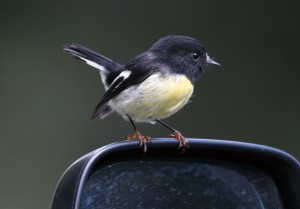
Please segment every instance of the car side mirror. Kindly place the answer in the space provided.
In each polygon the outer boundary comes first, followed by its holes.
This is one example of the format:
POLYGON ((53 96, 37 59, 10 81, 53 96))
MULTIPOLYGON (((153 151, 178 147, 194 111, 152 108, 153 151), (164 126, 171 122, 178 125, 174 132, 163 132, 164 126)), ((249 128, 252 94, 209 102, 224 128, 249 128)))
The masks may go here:
POLYGON ((153 139, 148 146, 148 152, 144 154, 137 141, 124 141, 113 143, 86 154, 75 162, 65 171, 58 184, 53 199, 51 209, 91 209, 114 208, 196 208, 209 209, 214 208, 231 209, 235 208, 256 209, 279 209, 283 208, 300 209, 300 165, 298 161, 288 154, 277 149, 265 146, 239 142, 221 140, 199 139, 188 139, 191 147, 182 155, 177 149, 178 144, 173 139, 153 139))

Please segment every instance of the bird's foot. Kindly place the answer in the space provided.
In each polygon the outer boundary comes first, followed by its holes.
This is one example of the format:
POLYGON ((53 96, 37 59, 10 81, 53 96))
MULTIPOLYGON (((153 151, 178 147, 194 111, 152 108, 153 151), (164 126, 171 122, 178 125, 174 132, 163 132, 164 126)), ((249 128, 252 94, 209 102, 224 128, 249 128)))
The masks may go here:
POLYGON ((178 149, 180 149, 183 154, 189 147, 189 143, 188 141, 180 132, 176 131, 172 134, 171 135, 171 136, 179 141, 179 145, 178 149))
POLYGON ((151 142, 151 138, 147 136, 143 136, 139 131, 136 131, 133 135, 129 135, 127 136, 127 140, 130 140, 135 139, 139 140, 140 144, 140 147, 143 147, 143 150, 145 154, 147 150, 147 143, 150 142, 151 142))

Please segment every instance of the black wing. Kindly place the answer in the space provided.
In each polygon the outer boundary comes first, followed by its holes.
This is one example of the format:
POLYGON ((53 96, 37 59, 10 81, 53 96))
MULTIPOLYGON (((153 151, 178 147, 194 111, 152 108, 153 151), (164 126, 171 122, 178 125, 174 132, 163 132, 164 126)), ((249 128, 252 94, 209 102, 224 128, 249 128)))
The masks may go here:
POLYGON ((122 76, 122 73, 114 80, 109 88, 105 93, 101 100, 95 109, 90 119, 94 119, 99 117, 102 118, 101 115, 107 107, 108 102, 124 90, 132 86, 140 83, 150 76, 151 75, 150 71, 138 71, 136 72, 132 71, 126 70, 123 72, 130 72, 130 74, 127 78, 127 76, 122 76))
MULTIPOLYGON (((109 101, 120 93, 124 90, 134 85, 136 85, 142 82, 154 73, 158 71, 162 71, 163 66, 154 60, 149 59, 149 54, 146 52, 138 56, 133 59, 124 66, 124 70, 113 80, 109 88, 104 95, 92 114, 91 119, 94 119, 100 116, 101 119, 101 113, 104 113, 106 108, 109 101)), ((155 58, 152 55, 151 58, 155 58)))
POLYGON ((91 119, 94 119, 100 116, 100 115, 107 107, 108 102, 120 92, 121 90, 119 86, 120 86, 123 81, 124 83, 124 77, 117 77, 109 88, 105 93, 101 100, 95 109, 91 117, 91 119))
POLYGON ((119 94, 126 89, 130 87, 138 84, 142 82, 152 75, 157 72, 168 73, 169 71, 168 67, 156 56, 156 54, 150 51, 147 51, 137 56, 130 61, 122 68, 122 72, 110 82, 110 86, 95 109, 90 119, 94 119, 98 117, 102 118, 102 115, 105 115, 106 111, 104 110, 108 110, 111 108, 107 105, 110 100, 119 94))

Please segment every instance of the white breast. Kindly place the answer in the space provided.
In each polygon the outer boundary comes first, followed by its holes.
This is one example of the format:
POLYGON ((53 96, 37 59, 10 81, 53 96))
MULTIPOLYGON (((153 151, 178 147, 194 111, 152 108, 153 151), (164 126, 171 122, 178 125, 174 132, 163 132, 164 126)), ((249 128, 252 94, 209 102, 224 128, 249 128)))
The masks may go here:
POLYGON ((156 119, 162 119, 170 116, 175 113, 185 105, 188 101, 193 92, 193 85, 187 77, 183 75, 169 75, 155 74, 146 79, 145 81, 138 85, 133 86, 125 90, 112 100, 111 99, 110 105, 120 114, 126 119, 128 114, 131 118, 137 122, 150 122, 156 119))

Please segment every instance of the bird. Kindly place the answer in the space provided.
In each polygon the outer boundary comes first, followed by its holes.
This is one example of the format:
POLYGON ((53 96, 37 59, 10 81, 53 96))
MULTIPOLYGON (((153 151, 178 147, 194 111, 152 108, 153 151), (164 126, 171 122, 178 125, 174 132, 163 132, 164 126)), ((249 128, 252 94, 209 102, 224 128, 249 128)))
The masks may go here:
POLYGON ((169 35, 159 39, 146 51, 134 57, 124 64, 120 64, 113 60, 84 46, 74 43, 63 45, 63 50, 92 67, 98 69, 104 86, 105 92, 95 109, 91 117, 92 120, 98 118, 103 119, 115 112, 119 114, 126 120, 130 122, 134 130, 134 134, 126 136, 128 140, 137 139, 145 153, 147 150, 147 143, 151 141, 150 137, 142 135, 137 128, 136 123, 149 123, 153 124, 158 123, 172 132, 171 136, 179 141, 178 149, 185 151, 189 146, 188 140, 177 130, 162 121, 164 119, 174 114, 189 102, 194 90, 194 84, 210 65, 221 65, 209 56, 204 46, 196 39, 190 36, 178 35, 169 35))

